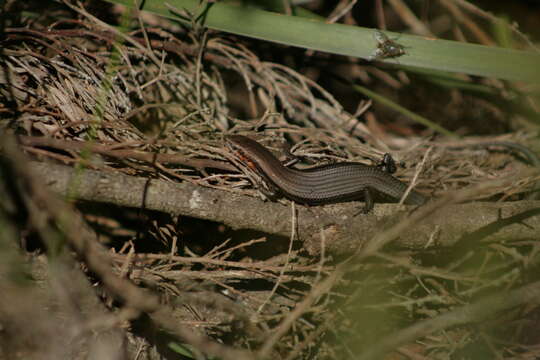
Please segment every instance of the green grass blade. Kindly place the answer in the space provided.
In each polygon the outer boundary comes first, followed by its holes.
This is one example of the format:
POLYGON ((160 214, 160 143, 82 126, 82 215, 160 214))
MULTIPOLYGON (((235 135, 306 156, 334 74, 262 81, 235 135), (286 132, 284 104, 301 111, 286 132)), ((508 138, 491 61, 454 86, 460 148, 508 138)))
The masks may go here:
MULTIPOLYGON (((167 8, 167 4, 178 10, 186 9, 194 14, 200 14, 206 9, 204 16, 206 26, 213 29, 303 48, 355 57, 368 58, 376 48, 377 44, 373 37, 374 29, 337 24, 329 24, 315 20, 264 11, 252 8, 223 4, 218 2, 210 5, 193 0, 146 0, 143 10, 171 19, 182 21, 178 16, 174 14, 167 8)), ((386 32, 389 37, 397 38, 397 42, 406 47, 407 54, 396 59, 386 59, 383 61, 413 67, 424 68, 511 80, 532 81, 540 81, 540 53, 480 45, 386 32)), ((107 0, 114 3, 133 7, 133 0, 107 0)))
POLYGON ((356 84, 352 86, 355 90, 392 109, 406 116, 412 120, 419 123, 424 125, 441 134, 451 137, 459 137, 452 132, 433 122, 428 119, 417 114, 409 110, 387 98, 362 86, 356 84))

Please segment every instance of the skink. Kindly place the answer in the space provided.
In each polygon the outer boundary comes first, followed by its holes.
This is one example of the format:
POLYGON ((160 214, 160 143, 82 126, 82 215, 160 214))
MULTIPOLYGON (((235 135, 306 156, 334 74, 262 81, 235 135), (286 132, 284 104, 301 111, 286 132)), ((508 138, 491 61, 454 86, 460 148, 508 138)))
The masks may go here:
MULTIPOLYGON (((265 181, 281 195, 298 203, 310 205, 318 205, 356 200, 363 198, 366 202, 363 212, 367 212, 373 208, 372 190, 399 201, 409 186, 376 166, 369 166, 361 163, 347 162, 324 165, 308 169, 302 170, 287 168, 267 149, 257 142, 247 137, 239 135, 230 135, 225 137, 227 147, 233 152, 238 160, 252 169, 262 176, 265 181)), ((404 202, 417 205, 422 204, 428 199, 416 191, 411 190, 404 202)))

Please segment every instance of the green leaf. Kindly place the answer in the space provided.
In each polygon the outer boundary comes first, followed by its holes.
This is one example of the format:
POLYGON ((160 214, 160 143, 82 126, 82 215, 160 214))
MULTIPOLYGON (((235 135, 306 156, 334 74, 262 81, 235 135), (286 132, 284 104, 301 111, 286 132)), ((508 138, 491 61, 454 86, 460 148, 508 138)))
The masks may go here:
MULTIPOLYGON (((145 0, 143 10, 171 19, 188 23, 185 18, 181 19, 168 8, 167 4, 178 11, 187 10, 193 14, 203 14, 204 25, 212 29, 303 48, 367 59, 378 46, 374 38, 375 30, 361 27, 338 24, 330 24, 320 21, 301 17, 289 16, 248 7, 223 4, 219 2, 210 4, 200 3, 196 0, 145 0)), ((540 82, 540 54, 535 52, 494 47, 409 35, 384 32, 387 36, 405 47, 406 54, 396 59, 388 58, 382 61, 412 67, 462 73, 480 76, 494 77, 503 79, 540 82)), ((107 0, 113 3, 122 4, 129 7, 133 6, 133 0, 107 0)))
POLYGON ((167 345, 170 349, 179 354, 190 358, 195 359, 195 355, 194 357, 192 350, 191 352, 191 346, 188 344, 183 344, 175 342, 169 342, 167 345))

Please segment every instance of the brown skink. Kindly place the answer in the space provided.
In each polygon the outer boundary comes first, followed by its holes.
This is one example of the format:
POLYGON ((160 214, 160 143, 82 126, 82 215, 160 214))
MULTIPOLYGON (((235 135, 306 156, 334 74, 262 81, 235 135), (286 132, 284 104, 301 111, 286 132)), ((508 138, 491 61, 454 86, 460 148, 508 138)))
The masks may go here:
MULTIPOLYGON (((395 200, 401 199, 409 186, 378 167, 352 162, 346 162, 324 165, 308 169, 300 170, 286 167, 267 149, 257 142, 247 137, 239 135, 230 135, 225 137, 227 146, 236 156, 240 161, 254 170, 261 176, 276 193, 296 202, 309 205, 318 205, 364 199, 366 203, 364 210, 366 213, 373 208, 372 192, 381 193, 395 200)), ((421 205, 428 199, 412 189, 403 202, 407 204, 421 205)))

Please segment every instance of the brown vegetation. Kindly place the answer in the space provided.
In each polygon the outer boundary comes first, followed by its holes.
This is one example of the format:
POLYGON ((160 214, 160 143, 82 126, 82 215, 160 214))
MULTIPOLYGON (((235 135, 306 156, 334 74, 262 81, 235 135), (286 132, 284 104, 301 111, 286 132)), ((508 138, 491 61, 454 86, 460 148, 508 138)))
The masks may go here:
MULTIPOLYGON (((420 84, 411 92, 412 77, 399 68, 382 67, 351 60, 335 70, 367 81, 374 88, 412 105, 419 96, 424 101, 414 109, 470 136, 455 140, 441 139, 403 117, 356 98, 323 73, 329 69, 312 65, 301 73, 286 65, 288 57, 272 54, 272 61, 266 61, 261 42, 196 28, 156 27, 154 18, 141 18, 137 29, 125 34, 81 8, 65 5, 49 12, 23 27, 5 26, 1 40, 0 99, 0 359, 92 358, 169 359, 184 357, 234 359, 380 358, 389 352, 388 358, 533 358, 538 356, 538 275, 540 213, 533 189, 540 176, 528 163, 537 161, 513 142, 537 148, 527 116, 458 89, 439 89, 439 96, 430 97, 430 85, 420 84), (221 141, 227 132, 251 135, 277 151, 287 139, 308 164, 345 160, 376 163, 386 151, 408 166, 399 168, 398 176, 435 200, 417 209, 394 204, 377 204, 372 214, 354 216, 358 203, 308 208, 286 202, 266 202, 233 164, 221 141), (475 131, 481 118, 493 120, 491 131, 475 131), (356 110, 346 111, 341 104, 355 103, 356 110), (333 93, 319 85, 327 81, 333 93), (513 130, 501 136, 499 128, 513 130), (474 118, 472 109, 483 114, 474 118)), ((399 1, 390 1, 393 13, 420 34, 429 30, 410 13, 400 12, 399 1)), ((487 78, 484 83, 495 88, 502 83, 487 78)), ((460 1, 444 1, 445 5, 459 8, 460 1)))

